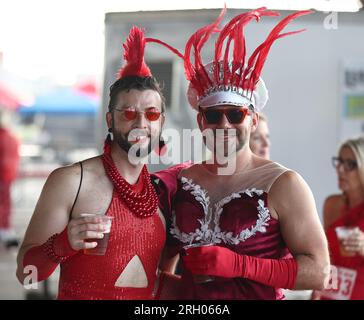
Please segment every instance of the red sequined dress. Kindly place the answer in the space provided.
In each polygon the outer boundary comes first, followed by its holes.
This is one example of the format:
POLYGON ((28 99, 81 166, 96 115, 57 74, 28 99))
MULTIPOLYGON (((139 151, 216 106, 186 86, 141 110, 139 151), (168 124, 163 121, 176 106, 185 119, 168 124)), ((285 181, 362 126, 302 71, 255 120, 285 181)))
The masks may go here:
MULTIPOLYGON (((161 253, 165 243, 165 227, 158 213, 146 218, 139 218, 130 211, 114 189, 111 202, 105 215, 114 216, 107 250, 105 256, 86 255, 81 251, 61 264, 61 268, 58 299, 84 299, 93 300, 108 299, 112 300, 123 299, 137 300, 142 299, 153 299, 152 294, 156 277, 156 273, 161 253)), ((134 191, 141 191, 143 187, 142 178, 133 186, 134 191)))
MULTIPOLYGON (((183 246, 196 243, 211 243, 228 248, 238 253, 262 258, 279 259, 292 257, 281 235, 279 221, 272 217, 268 209, 268 195, 271 187, 275 180, 288 169, 276 163, 269 163, 260 167, 230 176, 216 184, 216 177, 201 165, 193 165, 188 169, 180 172, 177 182, 176 191, 172 190, 173 194, 164 196, 173 199, 170 208, 165 201, 164 211, 169 219, 169 232, 167 244, 175 249, 175 253, 181 253, 183 246)), ((194 282, 192 276, 186 269, 182 267, 182 278, 184 298, 189 299, 265 299, 270 300, 283 299, 284 296, 281 289, 271 287, 243 278, 217 278, 213 281, 199 284, 194 282)), ((173 189, 172 175, 161 172, 157 176, 164 182, 159 184, 160 188, 159 194, 170 193, 166 188, 173 189)))

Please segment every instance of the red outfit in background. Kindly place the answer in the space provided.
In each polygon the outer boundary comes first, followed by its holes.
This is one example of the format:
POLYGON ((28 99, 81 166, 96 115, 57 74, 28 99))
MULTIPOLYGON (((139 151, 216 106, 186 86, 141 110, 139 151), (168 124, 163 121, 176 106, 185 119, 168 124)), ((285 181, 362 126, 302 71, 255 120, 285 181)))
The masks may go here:
POLYGON ((363 203, 353 208, 344 208, 342 216, 329 227, 326 232, 331 256, 331 264, 340 267, 351 269, 357 272, 356 280, 354 284, 349 283, 343 284, 346 288, 342 287, 340 290, 347 291, 349 285, 352 286, 352 291, 350 300, 364 300, 364 257, 357 255, 352 257, 342 256, 340 253, 340 245, 336 233, 335 228, 339 226, 348 226, 359 227, 361 231, 364 231, 364 203, 363 203))
POLYGON ((11 200, 11 186, 12 182, 16 179, 18 169, 19 159, 19 143, 16 137, 11 134, 10 131, 4 128, 0 128, 0 229, 10 229, 11 200))

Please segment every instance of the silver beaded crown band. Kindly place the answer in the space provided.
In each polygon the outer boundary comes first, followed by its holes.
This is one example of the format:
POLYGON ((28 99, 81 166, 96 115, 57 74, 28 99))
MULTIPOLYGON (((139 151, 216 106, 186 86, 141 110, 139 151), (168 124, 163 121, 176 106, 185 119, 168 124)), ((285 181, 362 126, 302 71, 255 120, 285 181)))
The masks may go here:
POLYGON ((208 89, 204 96, 197 98, 199 102, 199 106, 204 107, 210 107, 218 105, 230 105, 250 107, 253 111, 255 108, 255 101, 254 96, 252 91, 244 90, 240 88, 228 85, 221 85, 208 89))
MULTIPOLYGON (((211 107, 221 105, 221 106, 226 105, 249 107, 254 112, 261 112, 268 100, 268 91, 262 78, 260 77, 255 87, 254 91, 249 90, 229 84, 223 85, 215 83, 220 82, 224 78, 224 74, 221 61, 220 64, 219 80, 215 80, 215 69, 216 67, 213 61, 204 66, 206 73, 210 79, 213 85, 205 90, 204 94, 201 96, 198 95, 197 90, 190 84, 187 93, 188 100, 190 104, 194 109, 198 110, 199 107, 211 107)), ((229 63, 229 69, 231 72, 231 63, 229 63)))

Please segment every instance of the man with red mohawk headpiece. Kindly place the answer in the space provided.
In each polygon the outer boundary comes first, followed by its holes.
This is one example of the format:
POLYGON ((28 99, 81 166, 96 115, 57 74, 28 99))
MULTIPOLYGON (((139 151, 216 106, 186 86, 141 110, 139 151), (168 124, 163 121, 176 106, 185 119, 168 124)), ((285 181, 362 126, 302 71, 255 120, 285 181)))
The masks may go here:
MULTIPOLYGON (((322 289, 329 275, 329 257, 326 239, 316 209, 315 202, 309 187, 299 174, 276 163, 254 155, 249 146, 250 134, 258 127, 259 114, 268 100, 268 93, 260 74, 272 44, 278 39, 298 32, 281 33, 284 27, 295 18, 310 13, 306 11, 290 14, 276 25, 262 44, 246 59, 244 28, 248 23, 266 16, 277 16, 278 13, 261 8, 237 16, 217 31, 225 9, 214 23, 198 30, 187 42, 184 55, 172 48, 183 61, 187 79, 190 83, 187 95, 191 105, 197 112, 197 122, 203 134, 205 144, 212 152, 212 159, 191 166, 179 172, 177 179, 167 171, 158 173, 161 200, 164 194, 164 210, 169 216, 170 226, 168 243, 169 255, 166 261, 173 259, 176 254, 182 256, 182 277, 180 281, 166 272, 161 275, 158 295, 162 299, 173 298, 170 294, 183 293, 179 298, 196 299, 284 299, 281 288, 294 289, 322 289), (219 32, 215 47, 214 61, 204 65, 201 58, 201 49, 214 31, 219 32), (179 285, 179 290, 174 292, 171 284, 179 285), (189 56, 194 52, 194 64, 189 56)), ((154 40, 169 49, 170 45, 154 40)))
POLYGON ((143 30, 133 27, 124 46, 126 65, 120 70, 117 81, 110 87, 110 97, 106 119, 109 130, 102 155, 54 171, 48 178, 41 194, 18 255, 18 265, 17 276, 20 282, 28 284, 48 278, 60 263, 61 268, 59 286, 58 299, 152 299, 157 268, 165 241, 165 222, 158 207, 158 199, 146 166, 139 161, 158 145, 161 129, 164 122, 164 98, 159 85, 144 60, 144 52, 146 41, 143 30), (108 242, 102 245, 100 241, 108 238, 108 242))

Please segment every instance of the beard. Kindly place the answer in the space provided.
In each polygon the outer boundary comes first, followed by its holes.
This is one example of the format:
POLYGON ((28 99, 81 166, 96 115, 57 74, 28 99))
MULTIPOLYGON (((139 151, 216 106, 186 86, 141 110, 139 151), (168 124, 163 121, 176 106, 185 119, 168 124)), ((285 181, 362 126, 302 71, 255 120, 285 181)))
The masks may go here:
POLYGON ((135 153, 135 158, 145 158, 158 146, 161 133, 153 138, 150 134, 145 132, 145 130, 141 130, 146 137, 149 141, 147 146, 140 146, 140 142, 132 143, 130 142, 131 138, 131 132, 139 129, 133 129, 125 134, 122 133, 113 126, 112 125, 113 140, 117 143, 119 147, 123 150, 130 156, 131 152, 135 153))

